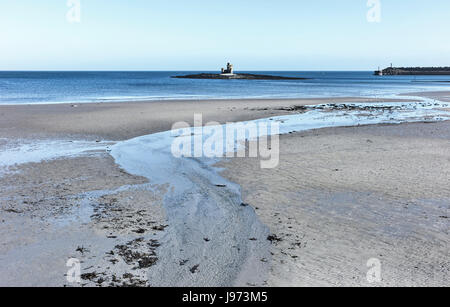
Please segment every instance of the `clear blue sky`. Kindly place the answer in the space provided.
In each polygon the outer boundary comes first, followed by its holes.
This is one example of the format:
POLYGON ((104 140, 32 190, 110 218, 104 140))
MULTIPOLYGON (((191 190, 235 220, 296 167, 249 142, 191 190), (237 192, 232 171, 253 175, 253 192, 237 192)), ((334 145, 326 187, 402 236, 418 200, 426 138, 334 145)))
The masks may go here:
POLYGON ((81 0, 81 23, 70 23, 66 21, 67 0, 0 0, 0 70, 216 70, 229 60, 240 70, 370 70, 393 63, 397 66, 407 66, 411 65, 450 66, 450 0, 381 0, 382 12, 380 23, 369 23, 366 18, 367 10, 367 0, 279 0, 275 1, 255 0, 81 0))

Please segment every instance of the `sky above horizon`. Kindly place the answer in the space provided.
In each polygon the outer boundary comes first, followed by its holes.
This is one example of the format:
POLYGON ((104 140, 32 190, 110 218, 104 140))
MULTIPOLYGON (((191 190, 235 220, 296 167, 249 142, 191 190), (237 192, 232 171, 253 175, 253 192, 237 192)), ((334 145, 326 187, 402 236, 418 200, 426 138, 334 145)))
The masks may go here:
POLYGON ((66 16, 70 9, 67 0, 0 0, 0 70, 216 70, 225 65, 225 61, 231 61, 238 70, 375 70, 378 66, 387 67, 392 63, 396 66, 450 66, 450 0, 381 0, 381 22, 369 22, 367 0, 281 0, 277 1, 249 0, 210 1, 202 0, 132 0, 81 0, 80 22, 69 22, 66 16))

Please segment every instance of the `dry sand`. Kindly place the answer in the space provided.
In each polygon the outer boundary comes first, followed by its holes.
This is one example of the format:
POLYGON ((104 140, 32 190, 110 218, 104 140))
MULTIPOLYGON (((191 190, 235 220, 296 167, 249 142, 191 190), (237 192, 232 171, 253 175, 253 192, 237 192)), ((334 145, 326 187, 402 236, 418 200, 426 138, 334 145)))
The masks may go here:
MULTIPOLYGON (((272 254, 271 268, 268 284, 273 286, 316 285, 366 285, 367 259, 375 257, 382 261, 383 285, 448 285, 449 255, 448 223, 450 194, 448 166, 450 162, 448 123, 328 129, 281 137, 281 164, 276 170, 262 171, 254 159, 226 161, 225 176, 242 185, 244 200, 256 208, 260 218, 281 241, 273 240, 272 254)), ((120 169, 106 152, 95 152, 87 156, 20 165, 14 172, 0 178, 0 285, 54 286, 69 285, 65 278, 67 260, 73 257, 82 260, 83 286, 129 285, 140 286, 153 285, 145 276, 149 268, 165 259, 158 258, 158 247, 168 226, 161 200, 168 187, 151 185, 145 178, 133 176, 120 169)), ((246 120, 290 113, 291 106, 325 103, 376 101, 372 99, 333 98, 329 99, 278 100, 173 101, 106 104, 0 106, 0 146, 5 146, 9 140, 54 138, 92 140, 100 139, 119 140, 170 129, 173 123, 180 121, 192 122, 194 113, 202 113, 206 122, 212 120, 221 122, 246 120)), ((180 259, 180 266, 189 266, 180 259)))

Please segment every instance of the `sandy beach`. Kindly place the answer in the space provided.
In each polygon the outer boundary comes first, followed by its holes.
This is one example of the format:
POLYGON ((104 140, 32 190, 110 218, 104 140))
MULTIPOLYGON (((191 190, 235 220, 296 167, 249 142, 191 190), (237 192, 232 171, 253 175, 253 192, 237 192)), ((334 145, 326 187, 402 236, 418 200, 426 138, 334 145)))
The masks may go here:
POLYGON ((268 117, 290 113, 285 110, 296 106, 313 105, 328 103, 353 102, 373 102, 408 101, 408 99, 380 99, 347 97, 325 99, 321 98, 313 99, 257 99, 219 100, 177 100, 137 102, 111 103, 61 104, 24 105, 0 106, 0 138, 23 138, 68 137, 90 139, 124 140, 143 135, 170 130, 175 122, 183 121, 192 124, 195 113, 202 114, 205 122, 216 121, 220 123, 235 122, 268 117))
POLYGON ((436 286, 449 285, 449 232, 450 192, 449 185, 450 171, 449 122, 432 124, 406 124, 398 126, 383 125, 343 128, 331 128, 282 136, 280 145, 282 152, 280 166, 273 170, 262 170, 259 166, 259 161, 250 159, 235 159, 219 164, 226 169, 223 173, 227 178, 241 185, 244 201, 256 207, 258 215, 279 240, 273 242, 272 252, 273 262, 268 281, 269 286, 369 286, 366 277, 368 259, 378 258, 382 266, 382 281, 378 286, 436 286))
MULTIPOLYGON (((0 178, 0 286, 317 286, 449 286, 449 264, 450 144, 450 122, 389 124, 319 129, 282 135, 280 141, 280 164, 276 169, 262 170, 257 159, 223 159, 216 165, 224 169, 215 177, 209 178, 199 169, 192 167, 193 177, 188 179, 199 187, 186 197, 168 202, 167 195, 177 195, 172 186, 123 169, 114 158, 113 143, 169 130, 178 121, 192 122, 195 113, 202 113, 204 121, 235 122, 306 112, 301 106, 310 105, 349 103, 413 102, 407 99, 329 98, 325 99, 166 101, 111 103, 0 106, 0 151, 16 148, 22 143, 42 142, 44 149, 48 141, 88 142, 93 150, 35 162, 9 166, 0 178), (72 258, 81 260, 81 284, 68 283, 66 261, 72 258), (375 258, 381 262, 382 281, 371 285, 367 280, 367 261, 375 258), (178 208, 170 207, 176 201, 184 203, 178 208), (208 180, 217 183, 210 187, 208 180)), ((449 92, 414 95, 448 102, 449 92)))
POLYGON ((274 304, 280 300, 299 301, 299 289, 312 287, 351 288, 420 287, 450 287, 450 43, 448 39, 450 1, 410 2, 373 0, 367 1, 282 2, 232 1, 65 1, 0 1, 0 23, 3 27, 0 68, 0 287, 108 288, 139 287, 154 293, 156 299, 175 304, 274 304))

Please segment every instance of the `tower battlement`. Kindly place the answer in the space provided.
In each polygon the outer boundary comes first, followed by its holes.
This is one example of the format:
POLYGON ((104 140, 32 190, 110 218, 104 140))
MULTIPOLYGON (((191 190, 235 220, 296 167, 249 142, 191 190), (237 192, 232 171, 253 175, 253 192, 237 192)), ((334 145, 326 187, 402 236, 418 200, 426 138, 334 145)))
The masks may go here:
POLYGON ((221 74, 234 74, 234 69, 232 64, 228 62, 227 64, 227 68, 226 69, 224 68, 221 69, 221 74))

